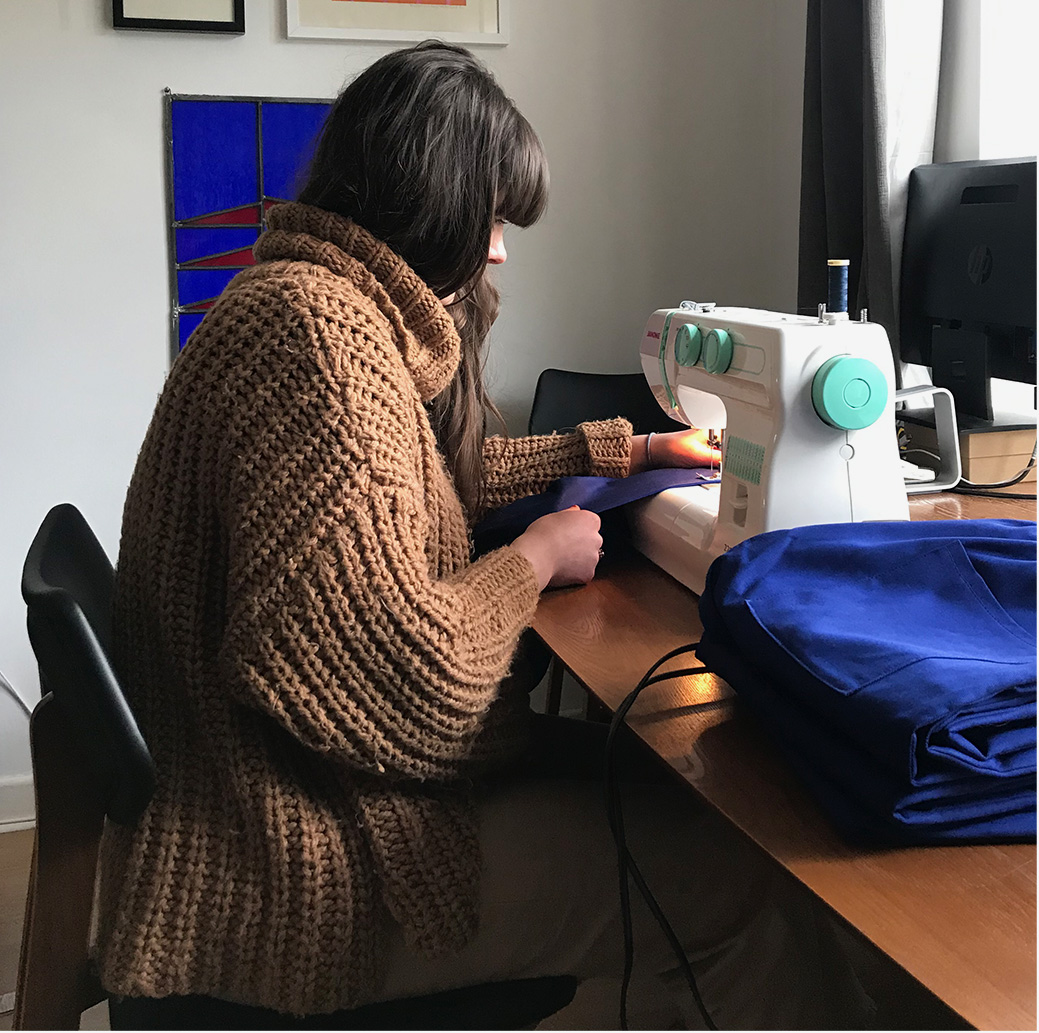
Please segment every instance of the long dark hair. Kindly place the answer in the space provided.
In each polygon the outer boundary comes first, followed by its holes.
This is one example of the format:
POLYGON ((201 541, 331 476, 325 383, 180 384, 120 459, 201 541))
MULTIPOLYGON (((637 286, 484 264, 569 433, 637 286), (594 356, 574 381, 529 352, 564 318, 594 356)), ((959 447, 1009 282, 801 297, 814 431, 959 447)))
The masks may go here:
POLYGON ((471 518, 480 511, 483 492, 481 450, 488 412, 501 420, 483 385, 483 345, 498 310, 498 293, 485 275, 491 230, 496 219, 527 227, 539 218, 547 202, 548 172, 543 149, 535 132, 488 71, 467 49, 439 41, 430 40, 382 57, 349 83, 340 93, 324 125, 300 200, 355 220, 404 259, 440 298, 456 295, 450 307, 462 340, 462 359, 454 382, 427 407, 440 445, 471 518))

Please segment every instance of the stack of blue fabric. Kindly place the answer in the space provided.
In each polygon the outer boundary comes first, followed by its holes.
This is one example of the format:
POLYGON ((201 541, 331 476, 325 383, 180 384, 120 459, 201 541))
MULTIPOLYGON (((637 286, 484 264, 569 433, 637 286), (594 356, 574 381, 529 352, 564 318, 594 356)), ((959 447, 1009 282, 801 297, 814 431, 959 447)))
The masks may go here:
POLYGON ((818 525, 757 535, 714 561, 699 608, 705 631, 697 655, 728 682, 768 728, 825 812, 846 837, 860 843, 944 843, 1033 839, 1036 830, 1036 524, 1027 521, 979 520, 818 525))

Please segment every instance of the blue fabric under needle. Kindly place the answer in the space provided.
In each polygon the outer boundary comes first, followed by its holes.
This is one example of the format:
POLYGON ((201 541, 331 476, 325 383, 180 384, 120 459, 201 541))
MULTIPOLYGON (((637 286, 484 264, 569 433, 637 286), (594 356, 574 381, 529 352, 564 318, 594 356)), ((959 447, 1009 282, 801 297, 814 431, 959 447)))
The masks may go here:
POLYGON ((475 552, 481 554, 511 542, 523 532, 529 524, 540 517, 575 505, 601 515, 627 504, 656 494, 669 488, 718 483, 718 470, 662 468, 643 472, 622 478, 580 476, 562 477, 552 482, 545 492, 523 498, 490 513, 474 528, 473 536, 475 552))

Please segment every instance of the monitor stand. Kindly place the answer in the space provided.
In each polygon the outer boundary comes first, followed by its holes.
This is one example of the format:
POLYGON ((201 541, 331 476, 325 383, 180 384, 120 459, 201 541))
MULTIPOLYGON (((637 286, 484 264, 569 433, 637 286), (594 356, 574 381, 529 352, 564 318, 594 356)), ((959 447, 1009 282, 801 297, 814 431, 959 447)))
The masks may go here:
MULTIPOLYGON (((954 400, 963 479, 976 484, 993 484, 1012 479, 1026 469, 1036 444, 1036 415, 994 411, 991 395, 990 350, 998 344, 985 332, 960 327, 954 328, 934 326, 931 332, 931 368, 932 384, 949 390, 954 400)), ((907 458, 918 465, 927 465, 926 453, 936 452, 939 443, 933 408, 899 411, 897 417, 903 421, 907 443, 907 458), (914 448, 925 453, 922 464, 919 455, 909 453, 914 448)), ((1035 483, 1034 466, 1020 484, 1035 483)), ((1006 491, 1022 491, 1019 487, 1007 485, 1006 491)))

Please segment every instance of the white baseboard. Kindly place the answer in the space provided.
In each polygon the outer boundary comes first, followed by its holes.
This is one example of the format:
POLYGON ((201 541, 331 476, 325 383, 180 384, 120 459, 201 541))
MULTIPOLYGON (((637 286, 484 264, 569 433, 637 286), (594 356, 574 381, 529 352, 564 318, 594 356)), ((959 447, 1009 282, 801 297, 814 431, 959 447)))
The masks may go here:
POLYGON ((35 804, 32 778, 28 775, 0 778, 0 833, 31 827, 35 824, 35 804))

